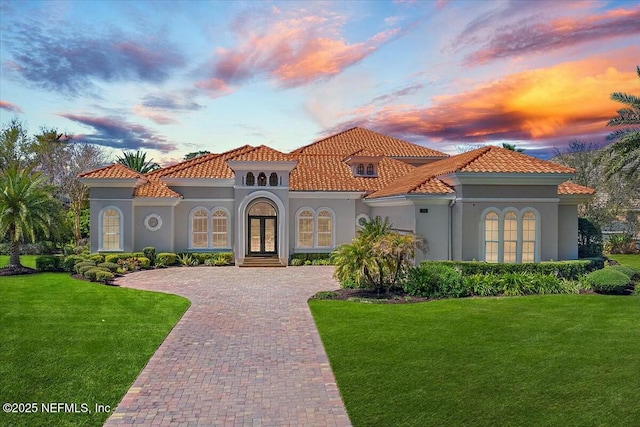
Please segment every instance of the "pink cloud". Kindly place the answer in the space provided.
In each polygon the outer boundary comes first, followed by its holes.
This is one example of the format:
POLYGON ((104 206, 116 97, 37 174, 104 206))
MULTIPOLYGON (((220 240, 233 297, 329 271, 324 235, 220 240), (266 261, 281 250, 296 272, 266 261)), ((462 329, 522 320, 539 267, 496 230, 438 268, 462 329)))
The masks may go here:
POLYGON ((550 141, 569 140, 576 137, 599 138, 610 131, 604 126, 620 106, 609 98, 614 91, 626 91, 637 86, 637 77, 634 60, 640 56, 640 48, 634 47, 612 52, 607 58, 592 58, 509 75, 488 84, 477 86, 467 91, 451 95, 435 97, 432 106, 424 107, 413 105, 390 105, 377 108, 372 113, 363 106, 351 112, 351 119, 330 131, 357 125, 369 126, 379 131, 413 140, 427 137, 433 141, 450 141, 470 143, 506 140, 550 141))
POLYGON ((491 37, 484 47, 469 54, 465 59, 466 63, 474 65, 505 57, 517 57, 531 53, 543 52, 598 40, 605 40, 617 37, 630 36, 634 34, 640 34, 640 6, 633 9, 619 9, 608 11, 600 15, 567 17, 562 17, 546 22, 537 21, 531 17, 513 24, 503 26, 491 37))
POLYGON ((345 69, 361 61, 386 42, 400 34, 400 29, 392 29, 375 34, 366 40, 354 43, 345 40, 342 34, 345 21, 344 17, 327 12, 313 12, 305 10, 283 11, 273 7, 269 12, 252 22, 251 26, 247 24, 248 19, 238 19, 233 27, 238 44, 230 49, 218 48, 216 52, 218 58, 213 67, 213 78, 209 81, 215 93, 220 93, 219 87, 241 82, 257 76, 266 76, 282 87, 298 87, 314 81, 326 79, 339 74, 345 69))
POLYGON ((15 113, 18 113, 22 114, 23 112, 22 107, 21 109, 18 105, 2 100, 0 100, 0 109, 4 109, 15 113))
POLYGON ((203 90, 208 96, 212 98, 216 98, 230 94, 235 91, 227 85, 223 80, 216 78, 211 78, 203 81, 196 82, 195 85, 197 88, 203 90))
POLYGON ((133 107, 133 113, 141 117, 148 118, 158 124, 173 124, 178 123, 178 120, 164 113, 160 109, 153 108, 138 104, 133 107))

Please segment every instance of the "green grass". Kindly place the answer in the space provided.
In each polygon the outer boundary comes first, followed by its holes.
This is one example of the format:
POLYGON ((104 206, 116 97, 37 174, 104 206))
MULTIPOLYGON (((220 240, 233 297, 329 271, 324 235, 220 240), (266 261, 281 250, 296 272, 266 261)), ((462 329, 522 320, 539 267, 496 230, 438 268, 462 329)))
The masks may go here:
POLYGON ((619 262, 620 264, 635 268, 640 270, 640 254, 618 254, 614 255, 606 255, 610 258, 619 262))
MULTIPOLYGON (((20 258, 21 264, 25 267, 27 267, 35 269, 36 265, 35 264, 35 260, 37 256, 38 255, 21 255, 20 258)), ((0 255, 0 268, 2 268, 8 266, 9 262, 9 255, 0 255)))
POLYGON ((640 298, 591 295, 551 295, 507 298, 450 299, 416 304, 397 305, 361 304, 342 301, 313 300, 309 302, 352 423, 356 426, 622 426, 638 425, 640 418, 640 350, 640 298))
MULTIPOLYGON (((101 285, 72 279, 66 273, 43 273, 30 275, 0 277, 0 402, 36 402, 40 411, 40 404, 51 402, 86 404, 93 410, 95 404, 109 405, 113 410, 144 366, 189 305, 187 300, 177 296, 101 285)), ((102 426, 109 413, 56 413, 44 414, 40 412, 33 414, 7 414, 0 411, 0 425, 23 426, 47 425, 66 426, 102 426)))

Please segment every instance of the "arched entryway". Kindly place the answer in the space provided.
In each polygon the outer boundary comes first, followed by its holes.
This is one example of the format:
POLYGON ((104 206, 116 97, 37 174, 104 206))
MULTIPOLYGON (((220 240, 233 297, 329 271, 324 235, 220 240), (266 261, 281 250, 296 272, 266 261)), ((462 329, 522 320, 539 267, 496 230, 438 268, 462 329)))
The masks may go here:
POLYGON ((247 213, 247 256, 275 256, 278 252, 278 218, 277 209, 269 199, 260 198, 255 200, 248 206, 247 213))

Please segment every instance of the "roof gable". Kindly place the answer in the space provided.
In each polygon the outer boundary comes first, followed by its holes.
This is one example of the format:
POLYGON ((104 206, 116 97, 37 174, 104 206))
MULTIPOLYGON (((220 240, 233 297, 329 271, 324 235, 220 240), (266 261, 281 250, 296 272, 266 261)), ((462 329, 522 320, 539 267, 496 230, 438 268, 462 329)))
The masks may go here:
POLYGON ((539 159, 517 152, 494 146, 486 146, 484 147, 419 167, 395 181, 388 186, 377 191, 369 196, 370 198, 385 197, 413 193, 433 193, 438 194, 454 191, 448 185, 441 181, 438 177, 455 173, 496 173, 529 174, 533 173, 546 174, 563 174, 574 173, 574 169, 551 162, 539 159))
POLYGON ((425 147, 382 134, 363 128, 355 127, 312 143, 294 150, 291 154, 300 154, 307 155, 309 154, 340 155, 344 157, 363 149, 370 153, 382 154, 391 157, 438 157, 443 158, 448 156, 444 153, 425 147))

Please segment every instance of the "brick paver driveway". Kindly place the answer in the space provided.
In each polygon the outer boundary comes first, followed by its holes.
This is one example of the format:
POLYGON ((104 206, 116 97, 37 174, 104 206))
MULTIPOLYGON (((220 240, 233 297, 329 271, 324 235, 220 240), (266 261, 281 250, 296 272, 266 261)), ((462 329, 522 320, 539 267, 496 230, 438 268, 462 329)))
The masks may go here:
POLYGON ((306 302, 309 297, 319 290, 331 290, 338 287, 331 277, 333 268, 307 266, 295 268, 212 268, 206 267, 165 269, 131 274, 119 279, 117 284, 138 289, 154 290, 181 295, 191 300, 191 306, 154 355, 105 425, 226 426, 348 426, 349 422, 324 350, 306 302))

